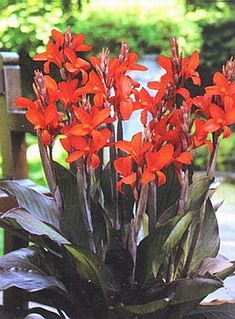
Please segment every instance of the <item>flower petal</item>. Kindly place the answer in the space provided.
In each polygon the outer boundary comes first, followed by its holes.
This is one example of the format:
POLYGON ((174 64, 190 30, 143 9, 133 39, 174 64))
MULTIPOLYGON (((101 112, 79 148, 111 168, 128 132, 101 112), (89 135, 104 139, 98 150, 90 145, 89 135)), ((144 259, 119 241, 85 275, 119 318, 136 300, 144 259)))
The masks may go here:
POLYGON ((65 161, 69 163, 71 163, 81 158, 84 154, 84 152, 80 151, 76 151, 71 153, 70 153, 68 157, 67 157, 65 161))

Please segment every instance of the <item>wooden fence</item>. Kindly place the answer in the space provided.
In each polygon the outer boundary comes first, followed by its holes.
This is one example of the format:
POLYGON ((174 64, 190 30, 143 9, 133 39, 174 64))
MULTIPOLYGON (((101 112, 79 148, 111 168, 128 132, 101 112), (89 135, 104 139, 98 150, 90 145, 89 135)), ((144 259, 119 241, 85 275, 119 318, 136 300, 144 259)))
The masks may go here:
MULTIPOLYGON (((25 134, 28 132, 33 133, 33 128, 26 119, 24 110, 15 109, 14 100, 21 95, 21 85, 19 59, 18 54, 11 52, 0 52, 0 145, 2 160, 2 174, 1 179, 9 179, 16 180, 20 183, 26 185, 35 186, 28 178, 28 170, 26 154, 26 149, 25 134)), ((3 302, 4 306, 8 309, 25 309, 27 304, 24 298, 24 293, 16 288, 11 288, 4 293, 3 302)), ((4 232, 4 253, 6 253, 19 248, 27 246, 27 242, 15 237, 8 232, 4 232)), ((4 212, 13 207, 18 206, 15 198, 8 196, 4 193, 0 191, 0 212, 4 212)))

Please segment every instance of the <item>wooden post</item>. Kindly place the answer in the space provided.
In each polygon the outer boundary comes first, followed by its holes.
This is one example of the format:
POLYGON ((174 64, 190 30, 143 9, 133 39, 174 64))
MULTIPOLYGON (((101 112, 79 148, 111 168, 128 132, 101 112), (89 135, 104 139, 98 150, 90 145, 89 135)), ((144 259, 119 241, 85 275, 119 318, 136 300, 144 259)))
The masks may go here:
MULTIPOLYGON (((24 111, 15 109, 14 102, 15 98, 21 96, 21 85, 20 76, 19 57, 17 53, 2 52, 0 55, 0 142, 2 158, 2 171, 3 179, 26 179, 28 176, 28 172, 26 155, 25 132, 33 131, 32 127, 25 121, 24 111)), ((28 306, 24 299, 24 294, 17 289, 12 288, 4 293, 4 305, 9 309, 24 309, 28 306)), ((27 246, 27 242, 13 236, 6 231, 4 234, 4 252, 6 253, 19 248, 27 246)))

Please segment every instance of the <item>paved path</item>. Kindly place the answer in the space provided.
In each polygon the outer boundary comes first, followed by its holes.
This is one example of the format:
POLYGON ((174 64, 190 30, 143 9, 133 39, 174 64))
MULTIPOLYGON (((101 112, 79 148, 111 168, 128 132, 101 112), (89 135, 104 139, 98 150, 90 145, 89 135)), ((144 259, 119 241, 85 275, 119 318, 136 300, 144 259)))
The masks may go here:
MULTIPOLYGON (((217 194, 215 193, 212 199, 214 203, 224 200, 224 202, 218 210, 216 214, 219 226, 220 239, 221 239, 220 253, 231 261, 235 261, 235 187, 231 187, 231 185, 225 184, 221 184, 218 189, 217 194)), ((215 299, 224 300, 235 300, 235 275, 228 277, 224 282, 225 286, 207 297, 205 301, 210 301, 215 299)))

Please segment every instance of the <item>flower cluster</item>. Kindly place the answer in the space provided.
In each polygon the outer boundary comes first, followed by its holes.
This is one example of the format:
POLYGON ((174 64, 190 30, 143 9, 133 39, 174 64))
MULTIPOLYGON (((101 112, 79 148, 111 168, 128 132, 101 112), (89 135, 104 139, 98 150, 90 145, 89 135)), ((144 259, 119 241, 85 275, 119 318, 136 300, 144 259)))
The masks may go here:
POLYGON ((191 97, 187 86, 188 80, 197 86, 201 86, 201 79, 197 70, 199 63, 199 53, 195 50, 190 57, 184 58, 179 51, 178 45, 175 39, 171 39, 171 57, 159 56, 157 61, 166 73, 157 81, 148 83, 148 88, 143 88, 129 75, 129 71, 145 71, 146 67, 137 64, 138 54, 129 51, 128 45, 123 43, 118 57, 111 58, 108 50, 103 50, 99 57, 91 56, 88 61, 81 57, 81 53, 88 52, 93 48, 84 43, 86 37, 81 34, 72 35, 69 27, 64 34, 56 30, 52 30, 52 39, 48 42, 45 52, 35 55, 34 61, 44 61, 44 75, 36 70, 34 88, 36 100, 21 97, 16 100, 16 106, 27 109, 26 116, 40 134, 44 145, 50 147, 57 136, 62 135, 61 142, 68 155, 66 161, 70 163, 84 164, 86 169, 97 169, 102 163, 104 146, 115 150, 115 159, 111 154, 109 157, 120 177, 117 183, 117 188, 121 193, 123 184, 130 185, 133 189, 138 191, 142 184, 147 184, 155 180, 158 186, 166 183, 166 176, 163 170, 170 164, 174 165, 179 178, 187 171, 193 160, 192 151, 200 146, 208 145, 212 153, 214 145, 221 135, 225 138, 231 134, 230 126, 235 123, 235 83, 233 77, 234 61, 230 60, 221 72, 216 72, 213 79, 214 85, 205 88, 205 94, 201 96, 191 97), (130 120, 132 113, 137 110, 141 112, 142 131, 133 136, 131 141, 123 141, 122 126, 122 121, 130 120), (52 65, 57 67, 61 78, 58 82, 49 75, 52 65))

